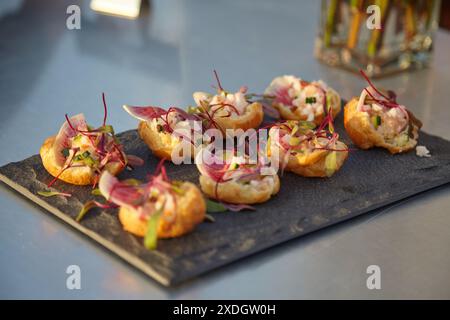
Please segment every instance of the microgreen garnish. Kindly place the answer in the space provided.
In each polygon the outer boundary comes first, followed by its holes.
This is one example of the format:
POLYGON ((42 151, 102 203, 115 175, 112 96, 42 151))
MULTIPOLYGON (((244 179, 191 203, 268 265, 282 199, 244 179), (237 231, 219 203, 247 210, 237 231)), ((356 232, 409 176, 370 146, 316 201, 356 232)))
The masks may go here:
POLYGON ((385 94, 376 88, 375 86, 369 78, 364 72, 363 70, 360 70, 360 72, 369 85, 370 87, 374 92, 375 93, 369 92, 371 91, 366 88, 364 89, 371 99, 378 104, 383 106, 389 109, 392 108, 399 108, 405 113, 407 120, 409 117, 408 112, 401 107, 396 101, 396 95, 394 91, 388 90, 386 94, 385 94), (377 95, 378 97, 375 96, 377 95))
POLYGON ((59 196, 67 197, 71 197, 71 194, 67 193, 60 192, 54 191, 38 191, 37 193, 42 196, 46 197, 59 196))
POLYGON ((223 150, 223 154, 212 153, 208 147, 204 148, 197 156, 197 167, 202 175, 207 176, 215 182, 214 197, 218 202, 213 201, 209 199, 206 200, 207 210, 209 212, 240 211, 244 209, 255 209, 247 205, 238 205, 230 204, 220 199, 219 190, 220 185, 227 182, 232 181, 243 184, 248 184, 253 180, 258 181, 263 178, 261 171, 265 164, 264 157, 261 153, 260 147, 258 144, 258 154, 256 159, 256 163, 251 163, 249 156, 245 154, 238 158, 238 149, 230 150, 223 150), (199 157, 204 158, 199 160, 199 157))
POLYGON ((146 183, 132 178, 120 181, 107 171, 103 172, 100 178, 99 184, 99 188, 92 190, 92 194, 103 196, 107 202, 91 201, 87 202, 80 211, 76 219, 79 222, 91 208, 99 207, 103 209, 124 207, 132 211, 140 217, 147 220, 147 231, 143 241, 146 248, 151 249, 156 248, 157 240, 157 227, 160 216, 164 214, 166 218, 172 218, 170 214, 177 215, 177 197, 184 195, 184 191, 182 186, 183 182, 177 181, 169 181, 164 164, 165 159, 162 159, 157 166, 153 174, 149 175, 146 183), (168 213, 163 212, 167 203, 171 203, 170 207, 174 209, 168 213))
MULTIPOLYGON (((413 116, 411 114, 405 107, 396 102, 397 96, 395 92, 391 90, 388 90, 384 93, 375 87, 375 86, 369 78, 364 72, 363 70, 359 70, 361 74, 368 83, 371 90, 367 88, 364 89, 365 93, 370 97, 365 100, 372 100, 369 102, 375 103, 388 109, 394 108, 398 108, 404 114, 405 118, 409 124, 409 128, 412 128, 411 122, 421 127, 421 123, 413 116)), ((376 128, 380 125, 373 123, 376 128)))
POLYGON ((278 140, 279 146, 285 151, 286 157, 282 157, 281 167, 284 168, 289 160, 288 155, 292 153, 302 154, 306 151, 323 150, 330 151, 326 156, 325 163, 325 168, 327 176, 331 176, 337 169, 337 157, 336 152, 346 152, 350 151, 347 147, 343 148, 337 148, 336 144, 339 138, 339 134, 334 131, 333 118, 331 106, 325 103, 327 114, 319 127, 315 129, 315 124, 311 122, 288 120, 273 126, 279 129, 278 140), (289 138, 287 142, 284 138, 287 134, 289 138))
POLYGON ((220 80, 216 71, 217 70, 213 70, 217 83, 219 92, 220 91, 225 91, 221 85, 220 80))
POLYGON ((91 167, 96 175, 93 180, 95 187, 95 182, 108 163, 113 162, 119 162, 123 167, 127 167, 127 156, 124 154, 123 149, 116 137, 112 126, 106 124, 108 112, 104 93, 102 93, 102 99, 104 110, 104 116, 102 126, 96 129, 86 124, 82 114, 69 118, 67 114, 65 115, 66 123, 62 129, 61 135, 57 136, 58 143, 54 147, 61 148, 62 145, 70 144, 72 146, 62 148, 61 153, 65 160, 64 164, 56 177, 49 183, 49 187, 56 181, 65 170, 76 167, 85 166, 91 167), (86 150, 87 145, 90 151, 86 150))
POLYGON ((224 212, 228 210, 222 203, 216 202, 209 199, 205 199, 207 207, 207 212, 213 213, 224 212))
POLYGON ((117 206, 113 204, 109 203, 101 203, 97 201, 91 200, 84 204, 82 208, 75 219, 78 223, 79 222, 83 219, 87 212, 88 212, 92 209, 97 207, 99 208, 106 209, 113 208, 117 208, 117 206))

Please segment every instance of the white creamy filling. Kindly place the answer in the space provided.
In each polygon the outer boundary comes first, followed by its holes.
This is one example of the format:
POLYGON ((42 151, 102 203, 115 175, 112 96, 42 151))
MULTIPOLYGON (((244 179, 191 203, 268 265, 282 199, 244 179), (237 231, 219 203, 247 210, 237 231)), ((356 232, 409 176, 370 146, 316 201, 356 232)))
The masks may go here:
POLYGON ((211 100, 210 105, 214 105, 211 108, 212 111, 217 110, 225 110, 231 113, 231 117, 235 117, 244 114, 246 108, 249 104, 246 99, 244 94, 241 92, 237 92, 233 94, 222 91, 219 95, 215 95, 211 100), (222 104, 232 105, 234 108, 227 106, 222 106, 222 104), (236 114, 234 107, 238 111, 239 115, 236 114))
MULTIPOLYGON (((169 133, 164 131, 160 131, 159 127, 164 126, 164 122, 161 119, 157 118, 153 119, 151 120, 153 121, 147 122, 152 130, 157 132, 160 133, 169 133)), ((169 138, 170 142, 169 146, 173 148, 177 146, 180 142, 180 138, 178 136, 170 134, 169 138)), ((189 127, 189 125, 188 121, 180 121, 172 125, 172 127, 174 130, 179 127, 189 127)), ((185 131, 181 131, 179 132, 183 132, 185 131)))
MULTIPOLYGON (((302 88, 301 79, 290 75, 285 75, 273 79, 270 85, 266 88, 265 93, 266 95, 277 96, 286 92, 290 100, 292 100, 292 106, 298 107, 301 111, 302 115, 306 116, 308 121, 312 121, 316 116, 324 113, 324 91, 328 91, 328 85, 322 80, 312 82, 312 83, 302 88), (314 102, 308 101, 306 100, 315 100, 314 102)), ((291 105, 286 105, 278 101, 278 103, 285 107, 291 107, 291 105)))
POLYGON ((257 188, 262 188, 260 189, 266 188, 270 188, 268 189, 273 190, 274 188, 274 180, 273 176, 265 176, 265 177, 259 180, 251 180, 250 183, 251 186, 257 188))
POLYGON ((219 94, 213 95, 203 92, 194 92, 193 97, 196 105, 200 106, 203 100, 211 106, 210 111, 216 111, 216 115, 220 116, 224 116, 230 114, 230 117, 235 118, 245 113, 246 108, 249 104, 245 97, 245 95, 243 92, 239 91, 235 93, 228 93, 222 90, 219 94), (240 115, 236 114, 236 109, 239 114, 240 115), (228 105, 234 106, 232 107, 226 105, 228 105))
POLYGON ((290 97, 295 98, 301 90, 301 87, 300 78, 290 75, 283 75, 285 76, 281 76, 274 78, 270 84, 265 90, 264 94, 267 95, 275 95, 281 90, 286 88, 290 88, 288 91, 290 97))

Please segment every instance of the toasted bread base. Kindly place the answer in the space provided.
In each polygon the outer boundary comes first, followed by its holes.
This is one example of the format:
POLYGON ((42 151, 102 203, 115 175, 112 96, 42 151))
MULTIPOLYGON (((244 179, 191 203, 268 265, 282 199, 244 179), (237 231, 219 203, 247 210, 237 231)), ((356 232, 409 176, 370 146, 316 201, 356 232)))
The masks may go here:
MULTIPOLYGON (((355 145, 362 149, 368 149, 374 147, 381 147, 386 149, 393 154, 405 152, 411 150, 416 146, 420 127, 412 123, 408 124, 412 126, 412 130, 413 138, 410 137, 408 143, 402 146, 399 146, 386 142, 384 138, 373 126, 366 112, 357 112, 358 98, 354 98, 348 102, 344 108, 344 126, 347 133, 355 145)), ((417 120, 418 123, 421 123, 417 120)))
MULTIPOLYGON (((141 138, 147 145, 153 153, 155 155, 160 158, 164 158, 170 160, 172 159, 172 155, 174 151, 178 144, 173 144, 173 138, 171 134, 164 132, 158 132, 151 127, 146 121, 141 121, 138 126, 138 132, 141 138)), ((191 158, 195 157, 195 147, 191 145, 191 158)), ((181 149, 179 156, 183 159, 183 153, 181 149)))
MULTIPOLYGON (((327 155, 332 151, 324 150, 316 150, 306 156, 300 155, 295 156, 290 154, 288 162, 285 169, 292 172, 305 177, 328 177, 326 173, 326 168, 325 163, 327 155)), ((341 168, 348 156, 348 151, 336 151, 336 172, 341 168)), ((345 150, 347 147, 343 142, 337 141, 335 148, 339 150, 345 150)))
POLYGON ((274 180, 272 186, 268 184, 261 184, 261 187, 256 187, 252 185, 239 183, 231 181, 220 183, 217 188, 217 195, 216 192, 216 187, 217 183, 208 176, 200 175, 200 185, 202 190, 208 197, 222 201, 235 204, 252 204, 266 202, 274 195, 278 193, 280 188, 280 181, 277 175, 272 176, 274 180))
MULTIPOLYGON (((69 168, 65 170, 59 175, 58 179, 71 184, 78 185, 92 185, 95 181, 95 173, 88 165, 83 167, 79 167, 69 168)), ((51 136, 45 140, 44 144, 40 147, 40 154, 44 168, 46 169, 48 173, 55 177, 60 173, 63 168, 57 164, 54 152, 53 151, 53 145, 55 140, 55 136, 51 136)), ((116 175, 120 173, 125 167, 119 162, 111 162, 105 165, 105 169, 109 171, 111 174, 116 175)))
MULTIPOLYGON (((288 120, 297 120, 306 121, 309 116, 301 114, 301 110, 302 109, 298 108, 293 112, 290 107, 286 107, 286 106, 276 103, 272 105, 279 111, 281 119, 288 120)), ((334 119, 341 110, 341 100, 339 95, 334 90, 330 89, 328 93, 332 95, 331 103, 332 115, 334 119)), ((322 113, 322 114, 315 116, 313 121, 318 127, 323 121, 326 113, 322 113)))
POLYGON ((245 113, 239 116, 233 117, 221 117, 217 116, 213 118, 218 124, 222 130, 231 129, 238 129, 247 130, 253 128, 258 128, 263 120, 264 114, 263 109, 261 103, 255 102, 246 107, 245 113))
MULTIPOLYGON (((203 196, 198 188, 193 184, 189 182, 184 182, 180 188, 184 191, 184 195, 180 196, 176 195, 177 211, 174 219, 171 218, 172 212, 164 212, 161 216, 158 222, 157 233, 158 238, 171 238, 181 236, 193 230, 197 224, 201 223, 204 219, 206 211, 206 205, 203 196)), ((118 218, 126 231, 141 237, 144 237, 147 231, 148 225, 148 219, 141 219, 136 212, 125 207, 120 207, 118 218)))

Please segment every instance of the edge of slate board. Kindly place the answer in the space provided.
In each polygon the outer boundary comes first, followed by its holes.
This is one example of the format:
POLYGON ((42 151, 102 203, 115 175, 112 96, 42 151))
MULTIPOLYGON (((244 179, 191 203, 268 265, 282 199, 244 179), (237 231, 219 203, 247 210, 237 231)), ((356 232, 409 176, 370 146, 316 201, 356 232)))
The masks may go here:
MULTIPOLYGON (((231 258, 229 257, 225 260, 215 260, 206 265, 202 264, 196 266, 195 270, 191 270, 183 272, 172 273, 171 270, 183 270, 183 258, 171 258, 170 263, 170 269, 166 266, 156 265, 153 268, 149 262, 127 251, 98 233, 75 221, 71 216, 48 203, 38 196, 19 184, 13 181, 0 172, 0 180, 10 187, 38 205, 56 216, 107 249, 113 252, 127 262, 151 277, 158 282, 165 286, 170 286, 175 285, 199 275, 213 270, 217 268, 278 245, 287 241, 295 239, 329 226, 334 225, 379 208, 385 207, 389 205, 423 192, 450 183, 450 175, 445 177, 428 179, 418 186, 413 187, 404 192, 397 193, 388 200, 378 202, 368 206, 356 209, 350 214, 340 217, 310 228, 296 235, 289 233, 275 233, 271 235, 271 241, 258 243, 248 250, 235 253, 231 258)), ((449 143, 444 139, 438 137, 426 134, 430 138, 437 139, 449 143)), ((15 166, 14 161, 0 168, 4 169, 10 165, 15 166)), ((122 133, 131 132, 137 130, 130 130, 122 133)), ((445 166, 450 168, 448 162, 445 166)))
MULTIPOLYGON (((192 274, 182 277, 175 278, 164 277, 156 271, 148 264, 134 255, 129 253, 112 242, 107 240, 97 233, 88 229, 58 209, 51 206, 40 198, 21 186, 0 173, 0 180, 8 186, 33 202, 56 216, 72 227, 80 231, 99 244, 100 244, 117 255, 125 261, 146 274, 164 286, 171 286, 176 285, 191 278, 192 274)), ((352 215, 348 215, 341 219, 324 224, 317 228, 301 234, 301 235, 293 238, 288 236, 280 237, 276 245, 267 244, 269 245, 260 246, 235 257, 235 259, 229 260, 225 263, 218 263, 205 269, 198 269, 197 275, 204 274, 215 269, 220 266, 235 262, 244 258, 266 250, 272 247, 280 245, 291 240, 294 240, 314 232, 328 227, 332 225, 336 225, 371 211, 392 205, 402 200, 406 200, 418 194, 427 192, 439 187, 450 183, 450 181, 439 183, 431 184, 418 188, 412 192, 406 192, 398 196, 397 199, 384 204, 376 204, 367 208, 359 210, 352 215)))
POLYGON ((25 188, 16 183, 0 173, 0 181, 1 181, 24 196, 59 218, 71 226, 80 231, 98 243, 110 250, 129 263, 164 285, 167 286, 172 285, 168 278, 162 276, 150 266, 136 256, 128 252, 112 242, 104 238, 97 233, 85 227, 80 223, 77 222, 68 215, 64 213, 57 208, 52 206, 25 188))

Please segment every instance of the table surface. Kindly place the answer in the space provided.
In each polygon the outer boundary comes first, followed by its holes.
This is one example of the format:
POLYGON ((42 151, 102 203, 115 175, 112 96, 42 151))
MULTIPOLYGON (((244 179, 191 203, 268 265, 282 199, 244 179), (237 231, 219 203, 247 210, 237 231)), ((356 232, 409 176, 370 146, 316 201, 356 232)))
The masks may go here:
MULTIPOLYGON (((192 103, 191 92, 198 90, 207 90, 213 82, 212 69, 218 69, 224 86, 233 91, 245 83, 255 92, 261 92, 273 77, 283 74, 295 74, 307 79, 322 79, 330 83, 346 99, 359 94, 364 84, 356 75, 320 65, 312 55, 319 10, 319 1, 237 1, 184 1, 168 0, 152 1, 136 21, 95 14, 89 8, 89 1, 3 1, 0 5, 0 151, 0 166, 36 154, 42 141, 59 129, 65 113, 83 112, 93 124, 102 121, 101 91, 106 93, 109 107, 109 121, 118 132, 136 127, 136 121, 123 112, 121 104, 186 105, 192 103), (65 23, 67 5, 79 3, 81 10, 81 30, 68 30, 65 23)), ((151 299, 352 298, 450 298, 450 190, 448 185, 425 193, 391 206, 257 254, 173 288, 163 287, 2 184, 0 188, 0 298, 147 298, 151 299), (76 264, 81 267, 81 290, 66 289, 66 267, 76 264), (369 290, 366 285, 368 265, 378 265, 381 270, 381 290, 369 290)), ((431 68, 377 81, 382 86, 396 89, 402 101, 422 119, 425 131, 450 139, 449 123, 450 113, 447 96, 450 79, 450 33, 439 30, 436 37, 435 54, 431 68)))

